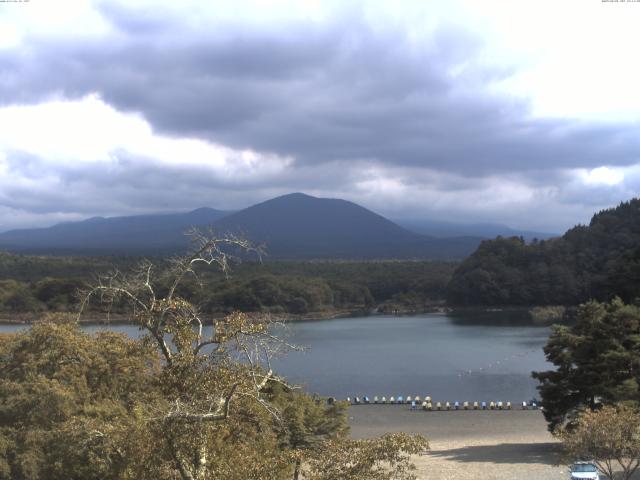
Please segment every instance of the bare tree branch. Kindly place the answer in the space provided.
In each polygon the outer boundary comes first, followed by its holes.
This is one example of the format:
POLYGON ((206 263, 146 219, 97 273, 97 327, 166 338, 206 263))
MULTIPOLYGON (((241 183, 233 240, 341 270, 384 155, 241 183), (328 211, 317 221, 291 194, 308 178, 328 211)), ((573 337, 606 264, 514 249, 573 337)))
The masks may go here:
POLYGON ((85 292, 78 318, 83 314, 92 298, 98 298, 109 314, 113 308, 129 308, 134 322, 147 332, 147 337, 153 342, 164 359, 161 381, 167 399, 146 420, 158 424, 163 432, 179 473, 183 480, 199 480, 207 478, 207 436, 212 423, 225 421, 230 417, 233 398, 246 398, 256 402, 274 418, 280 421, 279 411, 266 400, 265 390, 269 382, 287 383, 275 375, 271 368, 271 357, 284 349, 299 349, 274 335, 269 330, 276 324, 269 319, 251 318, 237 311, 223 319, 213 321, 211 338, 204 338, 205 324, 196 306, 180 296, 180 286, 187 276, 192 275, 200 284, 199 266, 217 266, 227 277, 230 270, 230 260, 234 257, 226 250, 261 253, 261 249, 252 246, 250 242, 230 235, 212 239, 194 230, 192 234, 194 249, 188 256, 174 258, 162 268, 156 268, 151 261, 145 260, 127 276, 117 271, 98 279, 95 285, 85 292), (177 440, 180 435, 188 435, 189 440, 182 443, 177 440), (213 351, 206 355, 203 348, 214 345, 213 351), (241 355, 245 362, 237 362, 241 355))

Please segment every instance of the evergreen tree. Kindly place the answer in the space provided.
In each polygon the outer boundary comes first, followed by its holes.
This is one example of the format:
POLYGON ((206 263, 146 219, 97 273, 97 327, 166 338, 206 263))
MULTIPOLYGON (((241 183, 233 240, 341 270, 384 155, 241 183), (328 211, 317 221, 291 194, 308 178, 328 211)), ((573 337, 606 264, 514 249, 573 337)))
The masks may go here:
POLYGON ((483 242, 478 249, 457 268, 447 288, 447 302, 457 305, 575 305, 594 299, 607 302, 618 296, 628 302, 634 301, 640 293, 640 199, 633 199, 618 206, 595 214, 588 226, 579 225, 566 232, 562 237, 526 244, 521 237, 501 238, 483 242))
POLYGON ((555 326, 544 350, 547 358, 555 366, 555 370, 532 373, 540 382, 539 390, 541 394, 545 417, 551 430, 571 420, 582 408, 596 409, 600 403, 610 404, 620 402, 637 403, 640 399, 639 383, 640 379, 640 307, 633 305, 626 305, 618 297, 607 304, 591 301, 579 306, 575 326, 555 326))

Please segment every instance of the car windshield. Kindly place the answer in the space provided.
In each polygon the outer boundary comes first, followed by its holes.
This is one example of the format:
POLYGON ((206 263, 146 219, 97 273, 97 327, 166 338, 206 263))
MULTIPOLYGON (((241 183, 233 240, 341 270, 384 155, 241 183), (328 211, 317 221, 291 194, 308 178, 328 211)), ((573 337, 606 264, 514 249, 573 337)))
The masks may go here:
POLYGON ((596 472, 597 470, 595 466, 591 464, 574 464, 572 468, 572 472, 596 472))

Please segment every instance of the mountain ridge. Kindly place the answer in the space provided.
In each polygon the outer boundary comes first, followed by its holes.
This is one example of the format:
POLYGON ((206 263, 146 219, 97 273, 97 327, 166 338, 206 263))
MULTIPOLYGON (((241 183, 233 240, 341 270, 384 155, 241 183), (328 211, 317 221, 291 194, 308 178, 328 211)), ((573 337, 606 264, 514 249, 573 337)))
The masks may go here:
POLYGON ((255 242, 266 244, 268 256, 275 258, 304 259, 316 258, 363 259, 381 258, 461 259, 470 254, 482 240, 478 237, 436 238, 409 231, 381 215, 347 200, 318 198, 301 193, 292 193, 267 200, 235 212, 228 212, 204 207, 182 214, 178 213, 105 218, 95 217, 79 222, 69 222, 46 228, 14 230, 0 234, 0 247, 13 251, 57 253, 108 253, 115 254, 168 253, 185 249, 188 243, 183 231, 191 227, 211 228, 220 234, 233 233, 246 237, 255 242))
POLYGON ((499 236, 506 237, 521 236, 527 241, 531 241, 535 239, 544 240, 560 236, 558 233, 544 232, 513 228, 504 224, 488 222, 465 224, 439 220, 435 220, 412 218, 399 219, 391 218, 397 224, 413 232, 441 238, 461 236, 465 236, 482 237, 488 239, 495 238, 499 236))
POLYGON ((65 222, 56 224, 50 227, 11 230, 0 234, 0 246, 15 251, 68 251, 82 250, 86 252, 98 252, 102 250, 128 250, 138 253, 146 248, 155 248, 167 246, 184 241, 184 231, 190 227, 212 222, 229 214, 229 212, 204 207, 185 213, 155 214, 117 217, 94 217, 76 222, 65 222), (159 242, 153 238, 159 235, 163 239, 159 242), (43 233, 45 238, 38 240, 43 233))

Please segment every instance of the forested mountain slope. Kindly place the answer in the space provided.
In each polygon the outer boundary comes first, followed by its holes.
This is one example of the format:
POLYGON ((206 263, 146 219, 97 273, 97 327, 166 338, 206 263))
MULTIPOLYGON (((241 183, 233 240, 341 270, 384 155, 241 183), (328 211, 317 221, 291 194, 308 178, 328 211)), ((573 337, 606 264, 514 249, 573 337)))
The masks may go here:
POLYGON ((618 295, 626 301, 631 301, 640 296, 640 199, 633 199, 614 208, 601 211, 593 216, 588 226, 579 225, 566 232, 562 237, 529 243, 518 237, 496 239, 482 242, 479 248, 457 268, 448 286, 447 298, 449 303, 456 305, 490 305, 575 304, 591 299, 606 300, 618 295))

